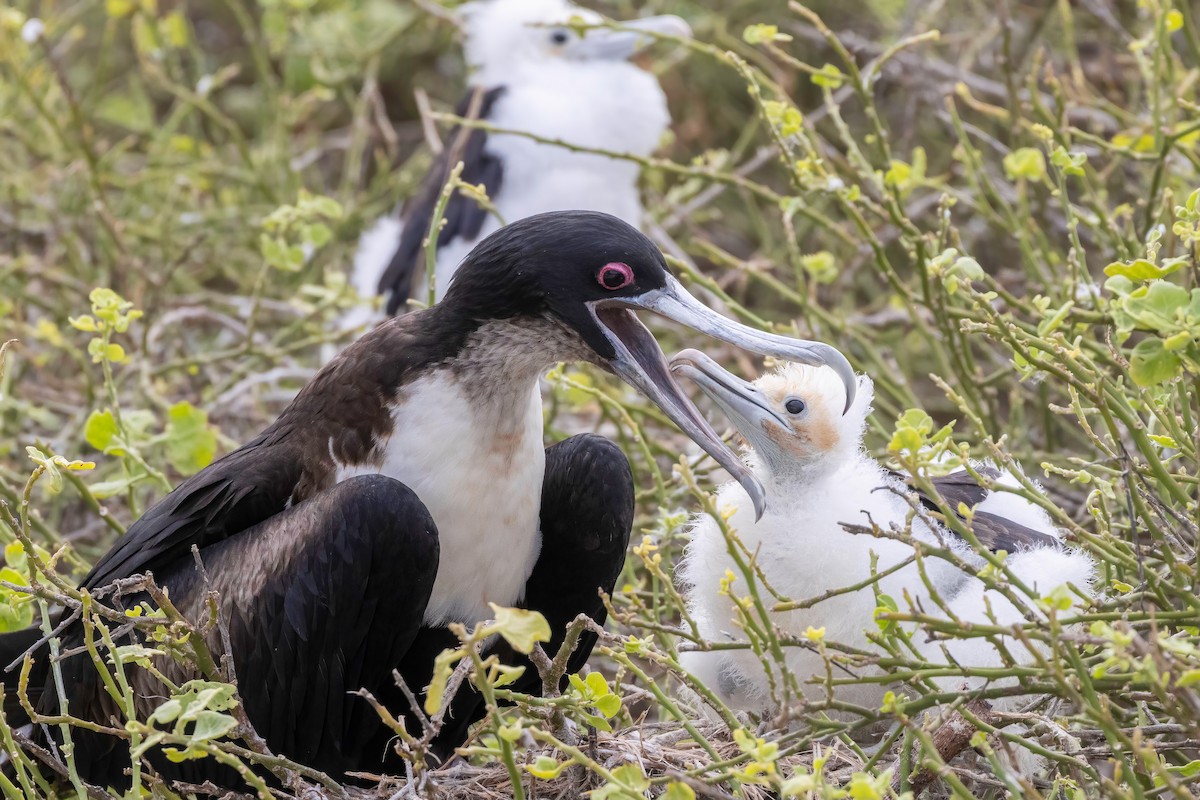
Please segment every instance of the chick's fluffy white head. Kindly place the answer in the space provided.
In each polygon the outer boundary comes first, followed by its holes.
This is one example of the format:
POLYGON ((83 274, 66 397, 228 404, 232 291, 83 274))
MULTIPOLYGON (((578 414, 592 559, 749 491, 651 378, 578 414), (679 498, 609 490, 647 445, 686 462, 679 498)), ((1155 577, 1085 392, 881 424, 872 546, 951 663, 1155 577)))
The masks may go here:
POLYGON ((777 481, 801 476, 816 470, 827 471, 852 459, 859 453, 873 397, 873 382, 865 375, 858 376, 855 401, 843 414, 846 397, 845 388, 836 372, 829 368, 789 363, 760 378, 753 384, 775 415, 761 418, 758 430, 739 430, 754 450, 753 459, 777 481))
POLYGON ((465 53, 467 62, 476 69, 498 71, 509 65, 534 62, 548 62, 565 57, 569 44, 578 37, 567 25, 574 17, 587 24, 598 24, 604 19, 595 12, 562 0, 476 0, 459 8, 466 40, 465 53))

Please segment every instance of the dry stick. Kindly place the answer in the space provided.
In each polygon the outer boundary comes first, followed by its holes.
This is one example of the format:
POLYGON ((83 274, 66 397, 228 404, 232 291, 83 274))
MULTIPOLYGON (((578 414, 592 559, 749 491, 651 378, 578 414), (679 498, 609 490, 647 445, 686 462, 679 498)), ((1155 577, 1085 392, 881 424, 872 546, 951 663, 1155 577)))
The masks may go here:
MULTIPOLYGON (((31 738, 23 735, 14 729, 12 732, 13 738, 20 746, 23 751, 31 754, 39 761, 46 765, 63 779, 69 779, 69 770, 48 750, 35 743, 31 738)), ((95 800, 111 800, 111 795, 102 789, 84 781, 83 785, 89 797, 95 800)))
MULTIPOLYGON (((942 722, 932 735, 932 742, 941 761, 947 764, 969 746, 971 739, 978 729, 956 710, 950 717, 942 722)), ((976 699, 966 703, 964 707, 981 720, 991 725, 998 727, 1005 723, 999 714, 995 712, 987 701, 976 699)), ((914 798, 919 797, 923 791, 933 784, 939 774, 938 770, 926 766, 917 771, 908 782, 914 798)), ((902 776, 898 771, 892 781, 892 790, 898 793, 901 785, 902 776)), ((912 762, 916 763, 920 755, 921 744, 918 742, 913 745, 912 762)))

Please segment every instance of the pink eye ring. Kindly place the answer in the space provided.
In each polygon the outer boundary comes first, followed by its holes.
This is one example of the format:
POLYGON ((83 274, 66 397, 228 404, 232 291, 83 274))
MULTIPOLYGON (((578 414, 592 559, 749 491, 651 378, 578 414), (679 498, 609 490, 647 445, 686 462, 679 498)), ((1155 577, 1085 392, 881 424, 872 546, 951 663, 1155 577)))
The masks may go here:
POLYGON ((614 291, 624 288, 633 283, 634 278, 632 269, 627 264, 620 262, 612 262, 603 266, 597 274, 596 278, 599 284, 607 290, 614 291))

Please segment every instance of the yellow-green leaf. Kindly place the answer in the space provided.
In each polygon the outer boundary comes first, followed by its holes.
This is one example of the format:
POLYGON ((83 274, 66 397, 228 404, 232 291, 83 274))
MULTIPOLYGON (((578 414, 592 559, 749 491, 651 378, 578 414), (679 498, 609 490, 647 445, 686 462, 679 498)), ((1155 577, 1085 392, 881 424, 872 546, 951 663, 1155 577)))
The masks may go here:
POLYGON ((440 710, 447 686, 449 678, 453 671, 455 665, 465 654, 461 647, 442 651, 436 658, 430 684, 427 691, 424 706, 426 713, 431 715, 435 714, 440 710))
POLYGON ((111 410, 106 409, 102 411, 93 411, 86 421, 84 430, 85 440, 95 449, 105 453, 119 433, 115 417, 111 410))
POLYGON ((695 800, 696 796, 695 792, 691 787, 684 783, 676 781, 669 784, 666 791, 660 797, 661 800, 695 800))
POLYGON ((1131 262, 1117 262, 1111 263, 1104 268, 1105 275, 1110 276, 1120 275, 1135 281, 1143 281, 1162 278, 1180 269, 1183 265, 1183 260, 1172 260, 1161 267, 1146 259, 1138 259, 1131 262))
POLYGON ((1045 159, 1041 151, 1035 148, 1026 147, 1017 149, 1004 157, 1003 164, 1006 174, 1011 180, 1023 179, 1034 182, 1040 181, 1044 178, 1046 171, 1045 159))
POLYGON ((169 408, 166 435, 167 454, 172 466, 184 475, 194 474, 210 464, 215 456, 217 447, 217 437, 208 424, 208 413, 187 402, 179 402, 169 408))
POLYGON ((523 609, 507 608, 489 603, 495 616, 495 621, 488 629, 488 633, 499 633, 515 650, 526 655, 531 652, 535 643, 549 641, 551 634, 549 625, 540 612, 523 609))
POLYGON ((532 765, 525 765, 525 769, 531 774, 540 779, 547 780, 557 778, 562 771, 573 762, 568 761, 564 762, 559 762, 552 758, 547 756, 539 756, 532 765))

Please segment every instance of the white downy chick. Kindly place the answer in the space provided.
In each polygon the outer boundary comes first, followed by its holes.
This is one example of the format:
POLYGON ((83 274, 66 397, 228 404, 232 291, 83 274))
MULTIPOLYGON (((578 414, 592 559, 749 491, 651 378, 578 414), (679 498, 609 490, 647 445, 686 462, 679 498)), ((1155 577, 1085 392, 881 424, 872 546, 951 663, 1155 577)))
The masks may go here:
MULTIPOLYGON (((789 364, 751 384, 733 376, 700 352, 687 350, 672 359, 672 371, 696 382, 720 407, 750 446, 746 458, 766 489, 767 510, 757 523, 749 500, 736 482, 720 487, 716 500, 717 509, 734 509, 728 521, 776 592, 797 601, 868 580, 872 552, 878 556, 877 571, 881 573, 914 555, 908 542, 846 532, 841 523, 903 528, 912 508, 902 495, 909 488, 865 452, 861 440, 873 397, 872 381, 860 375, 856 399, 843 415, 845 389, 831 369, 789 364)), ((1086 553, 1066 548, 1046 513, 1018 495, 996 491, 974 507, 993 526, 1007 526, 1011 541, 1035 542, 1031 549, 1011 546, 1007 564, 1015 576, 1044 596, 1066 582, 1086 591, 1094 576, 1094 563, 1086 553)), ((718 591, 729 570, 735 575, 731 593, 744 597, 748 592, 718 524, 706 514, 693 520, 690 543, 677 572, 687 593, 690 612, 709 641, 745 641, 731 597, 718 591)), ((807 609, 768 613, 782 637, 803 639, 809 628, 825 628, 825 640, 854 647, 871 648, 866 631, 875 629, 876 594, 870 587, 832 597, 807 609)), ((685 653, 683 664, 733 708, 767 712, 776 705, 760 660, 748 649, 685 653)), ((954 615, 965 622, 990 623, 989 611, 1003 625, 1022 623, 1026 616, 997 591, 986 591, 982 581, 935 557, 925 559, 926 574, 954 615)), ((956 662, 978 668, 1004 664, 994 645, 984 638, 929 642, 920 632, 913 639, 931 661, 944 664, 943 645, 956 662)), ((905 607, 905 592, 927 613, 941 613, 913 562, 878 580, 879 590, 905 607)), ((807 681, 825 676, 825 662, 818 653, 802 646, 786 648, 787 666, 811 700, 825 699, 825 687, 807 681)), ((939 525, 933 530, 918 518, 912 522, 912 537, 948 546, 970 564, 982 566, 982 560, 955 534, 939 525)), ((887 687, 877 684, 838 686, 837 700, 877 709, 887 687)), ((1024 652, 1021 644, 1005 638, 1005 644, 1016 659, 1024 652)), ((945 689, 961 688, 961 677, 941 680, 945 689)), ((764 586, 758 589, 768 609, 776 602, 764 586)), ((1012 475, 1002 475, 999 482, 1017 485, 1012 475)), ((965 682, 973 688, 983 684, 982 678, 965 682)))
MULTIPOLYGON (((459 8, 465 36, 465 57, 472 70, 470 90, 486 92, 481 117, 491 125, 577 146, 645 157, 654 151, 671 122, 665 96, 655 76, 631 63, 628 59, 655 41, 655 35, 690 37, 690 27, 678 16, 657 16, 621 23, 632 30, 571 27, 573 21, 593 26, 605 20, 600 14, 563 0, 476 0, 459 8)), ((475 128, 459 156, 464 162, 463 180, 484 185, 500 216, 509 223, 533 214, 570 209, 603 211, 641 228, 644 213, 637 185, 638 163, 573 150, 514 134, 490 133, 475 128)), ((425 190, 400 214, 385 215, 363 234, 354 262, 352 281, 360 295, 389 294, 388 310, 400 309, 409 296, 427 297, 423 257, 415 251, 424 235, 404 238, 404 224, 414 221, 427 226, 448 166, 443 155, 432 168, 425 190)), ((473 201, 457 195, 451 201, 471 208, 447 209, 436 264, 436 295, 441 298, 460 261, 478 241, 500 226, 498 218, 477 208, 473 201)), ((360 326, 376 317, 366 310, 345 316, 342 326, 360 326)))

